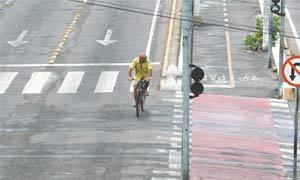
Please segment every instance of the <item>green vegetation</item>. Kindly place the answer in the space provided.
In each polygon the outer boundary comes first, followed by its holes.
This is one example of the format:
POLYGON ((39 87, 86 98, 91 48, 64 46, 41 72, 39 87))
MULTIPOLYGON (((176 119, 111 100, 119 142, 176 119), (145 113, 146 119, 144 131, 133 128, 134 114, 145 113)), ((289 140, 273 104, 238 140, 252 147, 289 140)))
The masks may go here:
MULTIPOLYGON (((258 17, 260 18, 256 18, 256 32, 254 33, 248 34, 245 38, 245 45, 250 49, 254 51, 262 50, 263 38, 263 21, 262 17, 258 17)), ((280 32, 280 17, 278 16, 273 16, 272 33, 272 44, 274 44, 278 37, 278 33, 280 32)))

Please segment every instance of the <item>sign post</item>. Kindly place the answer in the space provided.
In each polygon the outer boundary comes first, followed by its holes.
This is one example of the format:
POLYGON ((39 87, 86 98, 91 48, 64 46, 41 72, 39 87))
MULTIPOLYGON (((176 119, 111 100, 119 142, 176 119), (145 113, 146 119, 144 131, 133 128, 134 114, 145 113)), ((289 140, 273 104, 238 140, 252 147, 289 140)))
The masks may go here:
POLYGON ((299 69, 296 67, 300 66, 300 56, 293 56, 289 58, 288 58, 284 64, 283 63, 282 73, 282 77, 284 80, 284 81, 293 86, 296 87, 296 100, 295 113, 294 118, 295 116, 294 123, 294 157, 293 162, 294 160, 293 167, 293 179, 296 180, 297 178, 297 154, 298 134, 298 116, 299 100, 299 96, 300 76, 300 67, 299 69))

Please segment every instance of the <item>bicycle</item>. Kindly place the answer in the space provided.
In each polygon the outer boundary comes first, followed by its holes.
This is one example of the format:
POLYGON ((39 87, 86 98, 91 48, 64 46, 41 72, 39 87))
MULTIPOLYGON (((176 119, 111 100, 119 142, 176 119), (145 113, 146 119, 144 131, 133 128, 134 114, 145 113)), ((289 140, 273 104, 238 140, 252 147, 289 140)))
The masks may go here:
POLYGON ((146 98, 145 94, 146 90, 146 81, 143 77, 141 80, 137 82, 136 89, 136 93, 134 97, 135 98, 136 116, 139 117, 139 111, 144 111, 144 107, 146 98))

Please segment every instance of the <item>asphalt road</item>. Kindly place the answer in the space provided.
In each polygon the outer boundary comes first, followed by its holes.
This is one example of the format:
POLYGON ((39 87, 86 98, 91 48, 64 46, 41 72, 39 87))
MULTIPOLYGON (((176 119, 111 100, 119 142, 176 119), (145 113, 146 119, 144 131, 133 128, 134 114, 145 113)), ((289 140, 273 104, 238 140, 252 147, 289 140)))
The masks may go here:
POLYGON ((287 3, 286 5, 288 10, 285 12, 287 13, 286 20, 286 34, 289 45, 292 55, 297 54, 299 54, 300 50, 300 38, 299 40, 300 24, 299 20, 300 12, 300 2, 295 0, 285 2, 287 3))
MULTIPOLYGON (((2 0, 0 27, 0 139, 0 179, 28 180, 37 179, 105 179, 109 180, 126 179, 147 179, 180 178, 181 127, 180 94, 175 97, 170 93, 164 93, 157 91, 168 20, 158 18, 152 40, 149 37, 156 1, 141 0, 127 1, 90 1, 83 3, 70 1, 52 0, 20 1, 2 0), (150 57, 154 63, 154 77, 150 89, 150 96, 147 100, 146 112, 142 113, 141 118, 136 118, 133 103, 133 99, 129 90, 130 84, 127 79, 127 63, 141 51, 145 51, 151 41, 150 57), (100 44, 95 40, 104 40, 105 36, 111 40, 118 40, 106 46, 100 44), (48 62, 55 63, 50 66, 48 62)), ((159 12, 164 13, 169 13, 170 1, 160 1, 159 12)))

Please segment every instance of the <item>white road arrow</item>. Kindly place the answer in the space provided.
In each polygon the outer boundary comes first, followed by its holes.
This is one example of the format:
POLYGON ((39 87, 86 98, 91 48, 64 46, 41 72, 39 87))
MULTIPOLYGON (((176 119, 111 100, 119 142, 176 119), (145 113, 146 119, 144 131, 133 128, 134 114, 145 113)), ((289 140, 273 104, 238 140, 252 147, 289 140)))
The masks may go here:
POLYGON ((104 40, 96 40, 96 42, 97 42, 105 46, 106 46, 112 43, 117 42, 117 40, 110 40, 111 36, 113 31, 110 29, 108 29, 105 36, 104 40))
POLYGON ((28 30, 23 30, 23 31, 17 39, 18 40, 12 41, 8 41, 8 43, 14 47, 17 47, 24 44, 28 43, 30 41, 22 41, 25 36, 28 32, 28 30))

